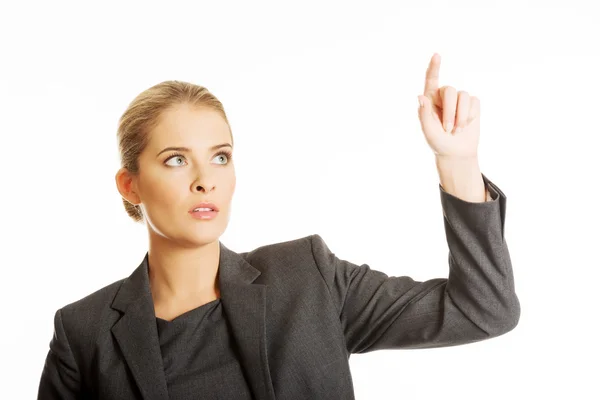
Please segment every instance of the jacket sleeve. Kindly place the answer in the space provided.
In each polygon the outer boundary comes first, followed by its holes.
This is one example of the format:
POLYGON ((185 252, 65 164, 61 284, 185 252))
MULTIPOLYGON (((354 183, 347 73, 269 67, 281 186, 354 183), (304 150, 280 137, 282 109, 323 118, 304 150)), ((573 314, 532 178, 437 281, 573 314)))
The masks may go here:
POLYGON ((61 309, 56 311, 54 318, 54 333, 49 345, 49 349, 42 372, 38 392, 38 400, 55 399, 77 399, 80 385, 79 374, 79 370, 70 347, 63 324, 61 309))
MULTIPOLYGON (((515 291, 511 261, 504 235, 506 195, 482 174, 486 186, 492 197, 491 201, 475 203, 465 201, 448 193, 439 184, 447 243, 449 247, 449 278, 435 278, 420 282, 406 276, 389 276, 382 272, 370 269, 367 264, 357 265, 337 257, 318 234, 311 236, 312 251, 316 265, 326 284, 340 319, 349 353, 365 353, 377 350, 431 348, 464 344, 491 338, 511 331, 518 323, 520 316, 520 304, 515 291)), ((394 261, 403 261, 400 248, 394 261)))

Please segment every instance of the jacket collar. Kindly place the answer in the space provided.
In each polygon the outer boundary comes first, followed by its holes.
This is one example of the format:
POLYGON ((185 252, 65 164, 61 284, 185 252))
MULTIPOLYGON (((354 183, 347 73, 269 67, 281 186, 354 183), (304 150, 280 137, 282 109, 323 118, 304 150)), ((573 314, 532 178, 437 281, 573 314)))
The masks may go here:
MULTIPOLYGON (((275 400, 274 393, 267 360, 265 323, 266 285, 253 283, 261 272, 248 263, 241 255, 229 249, 219 241, 220 249, 219 265, 218 269, 220 294, 223 310, 230 325, 233 337, 238 346, 240 354, 240 362, 247 375, 250 388, 256 400, 275 400)), ((155 312, 150 288, 148 270, 148 251, 142 261, 129 277, 124 280, 110 307, 124 313, 111 329, 138 386, 145 400, 168 400, 168 392, 163 367, 156 325, 155 312)))

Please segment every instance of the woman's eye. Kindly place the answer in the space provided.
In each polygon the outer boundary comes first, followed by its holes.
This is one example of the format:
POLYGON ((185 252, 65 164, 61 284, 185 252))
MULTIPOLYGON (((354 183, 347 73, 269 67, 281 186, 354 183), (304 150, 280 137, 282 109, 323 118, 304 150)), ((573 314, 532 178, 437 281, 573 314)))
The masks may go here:
MULTIPOLYGON (((171 166, 173 167, 181 165, 183 165, 183 161, 181 162, 176 161, 175 164, 171 163, 172 164, 168 164, 173 160, 177 160, 179 159, 183 160, 185 158, 181 155, 173 155, 165 161, 165 165, 171 166)), ((221 164, 224 165, 230 160, 230 154, 226 152, 216 154, 215 159, 223 156, 226 160, 227 161, 221 164)))
POLYGON ((222 153, 218 154, 215 158, 222 157, 224 157, 228 162, 230 157, 228 154, 224 153, 222 153))
POLYGON ((168 164, 170 161, 179 159, 183 159, 183 157, 181 156, 172 156, 164 163, 167 165, 172 166, 183 165, 180 163, 176 162, 175 165, 171 164, 168 164))

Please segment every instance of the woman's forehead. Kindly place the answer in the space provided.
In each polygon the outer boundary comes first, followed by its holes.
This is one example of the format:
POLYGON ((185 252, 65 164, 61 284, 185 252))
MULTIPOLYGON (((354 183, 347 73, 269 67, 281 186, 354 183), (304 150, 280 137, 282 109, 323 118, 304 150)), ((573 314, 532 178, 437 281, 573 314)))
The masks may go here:
POLYGON ((188 147, 192 146, 209 148, 217 144, 228 142, 230 137, 229 128, 226 122, 218 112, 204 109, 200 110, 196 109, 177 109, 166 111, 158 123, 152 130, 149 143, 152 147, 179 146, 184 146, 188 147))

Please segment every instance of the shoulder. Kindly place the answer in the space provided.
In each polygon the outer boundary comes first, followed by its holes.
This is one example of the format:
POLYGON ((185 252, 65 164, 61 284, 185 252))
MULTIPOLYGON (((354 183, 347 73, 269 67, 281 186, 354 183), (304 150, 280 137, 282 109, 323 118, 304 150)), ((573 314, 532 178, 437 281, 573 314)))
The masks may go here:
POLYGON ((65 330, 73 332, 77 335, 83 334, 83 327, 90 327, 95 326, 118 314, 118 312, 110 307, 115 296, 118 290, 127 278, 122 278, 107 285, 77 300, 63 306, 55 312, 60 315, 65 330))
POLYGON ((297 279, 303 279, 307 281, 311 281, 315 279, 320 279, 321 275, 319 264, 329 262, 329 255, 332 254, 322 238, 318 233, 290 240, 264 245, 243 253, 238 253, 243 259, 253 267, 261 272, 262 276, 261 280, 266 283, 282 282, 286 282, 290 279, 296 279, 291 284, 297 284, 297 279))
POLYGON ((92 312, 100 306, 110 304, 116 293, 126 278, 122 278, 96 290, 92 293, 88 294, 81 298, 65 305, 61 309, 63 314, 73 312, 77 310, 77 312, 92 312))
POLYGON ((304 259, 313 260, 313 249, 315 246, 320 247, 325 243, 319 234, 312 234, 304 237, 260 246, 253 250, 239 254, 247 261, 254 265, 256 263, 260 264, 273 262, 289 264, 296 264, 304 259))

